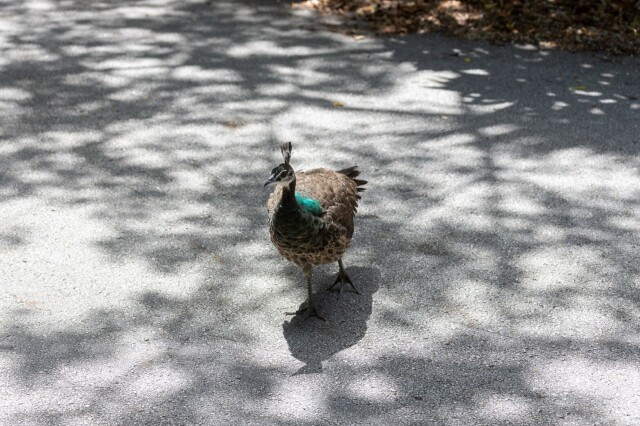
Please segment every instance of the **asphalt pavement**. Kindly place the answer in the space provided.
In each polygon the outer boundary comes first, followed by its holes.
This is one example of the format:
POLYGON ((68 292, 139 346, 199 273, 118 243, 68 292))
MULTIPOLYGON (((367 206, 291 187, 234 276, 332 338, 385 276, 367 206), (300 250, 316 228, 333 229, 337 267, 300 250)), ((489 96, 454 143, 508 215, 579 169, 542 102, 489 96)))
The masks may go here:
POLYGON ((0 1, 0 425, 234 424, 638 425, 640 414, 640 60, 595 53, 576 54, 428 35, 381 38, 341 34, 332 23, 273 0, 208 1, 172 0, 87 1, 0 1), (354 242, 343 262, 362 294, 345 293, 340 300, 325 290, 333 281, 338 265, 317 268, 313 277, 319 310, 328 321, 285 316, 305 300, 302 272, 281 258, 268 241, 265 178, 280 160, 278 144, 293 142, 293 168, 359 166, 368 184, 358 212, 354 242))

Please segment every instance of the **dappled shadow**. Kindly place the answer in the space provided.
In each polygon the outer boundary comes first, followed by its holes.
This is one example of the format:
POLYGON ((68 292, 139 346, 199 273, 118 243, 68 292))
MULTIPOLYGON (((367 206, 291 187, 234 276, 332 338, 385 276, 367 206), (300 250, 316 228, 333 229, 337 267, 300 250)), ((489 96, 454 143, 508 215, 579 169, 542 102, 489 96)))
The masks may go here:
POLYGON ((637 60, 606 61, 595 56, 499 47, 434 36, 358 40, 323 31, 313 18, 269 1, 132 1, 94 3, 66 1, 0 3, 0 20, 5 23, 0 42, 0 199, 2 267, 0 350, 0 422, 36 424, 69 423, 149 424, 238 422, 267 424, 368 423, 475 423, 479 424, 634 423, 638 418, 639 254, 639 80, 637 60), (332 281, 329 267, 314 270, 314 286, 328 323, 283 317, 304 298, 301 273, 281 259, 268 241, 263 180, 279 159, 277 144, 294 141, 294 168, 359 166, 369 186, 361 202, 354 243, 345 260, 363 295, 345 293, 340 301, 322 290, 332 281))

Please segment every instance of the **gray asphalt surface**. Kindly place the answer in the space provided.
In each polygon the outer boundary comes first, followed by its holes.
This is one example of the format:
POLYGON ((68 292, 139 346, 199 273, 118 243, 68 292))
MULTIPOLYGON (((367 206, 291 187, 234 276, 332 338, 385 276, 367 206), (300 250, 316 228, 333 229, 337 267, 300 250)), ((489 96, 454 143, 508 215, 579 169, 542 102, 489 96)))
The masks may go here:
POLYGON ((277 2, 160 0, 96 2, 82 1, 0 1, 0 423, 8 425, 115 424, 485 424, 640 425, 640 61, 594 54, 572 54, 457 40, 433 35, 360 40, 330 31, 311 17, 277 2), (333 282, 336 265, 317 269, 313 281, 326 322, 286 317, 283 312, 298 308, 306 296, 301 272, 278 256, 268 240, 263 182, 279 159, 278 143, 292 140, 294 168, 360 166, 368 184, 356 222, 356 239, 344 263, 363 295, 347 294, 339 301, 323 290, 333 282))

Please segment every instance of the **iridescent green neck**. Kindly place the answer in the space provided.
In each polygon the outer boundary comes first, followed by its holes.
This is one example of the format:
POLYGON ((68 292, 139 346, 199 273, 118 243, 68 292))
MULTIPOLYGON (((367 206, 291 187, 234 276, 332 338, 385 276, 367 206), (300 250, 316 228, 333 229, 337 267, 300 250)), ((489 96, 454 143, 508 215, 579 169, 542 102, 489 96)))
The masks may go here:
POLYGON ((323 210, 319 202, 310 198, 304 196, 296 192, 295 194, 295 198, 299 206, 303 209, 312 214, 317 216, 322 214, 323 210))

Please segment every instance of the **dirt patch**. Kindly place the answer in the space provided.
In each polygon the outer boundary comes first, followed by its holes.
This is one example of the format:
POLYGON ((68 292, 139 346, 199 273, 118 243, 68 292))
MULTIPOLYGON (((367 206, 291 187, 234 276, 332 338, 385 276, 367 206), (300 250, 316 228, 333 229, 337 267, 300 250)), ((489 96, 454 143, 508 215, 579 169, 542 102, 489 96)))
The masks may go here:
POLYGON ((293 4, 294 7, 310 8, 323 13, 336 14, 347 18, 343 31, 357 36, 363 27, 378 34, 394 35, 427 32, 439 32, 470 39, 484 39, 499 43, 515 42, 532 44, 544 48, 554 48, 572 51, 596 51, 627 55, 640 55, 640 0, 462 0, 310 0, 293 4))

